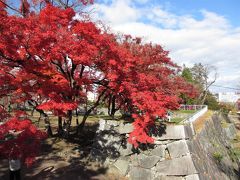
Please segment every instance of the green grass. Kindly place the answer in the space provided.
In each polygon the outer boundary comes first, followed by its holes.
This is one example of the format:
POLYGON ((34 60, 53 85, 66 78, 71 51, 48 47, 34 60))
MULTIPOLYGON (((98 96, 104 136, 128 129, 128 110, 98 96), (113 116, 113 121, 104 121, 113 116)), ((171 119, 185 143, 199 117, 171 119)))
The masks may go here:
POLYGON ((195 110, 176 110, 171 112, 173 112, 173 114, 170 122, 172 123, 176 123, 177 124, 181 123, 184 119, 192 114, 193 114, 197 111, 195 110))
POLYGON ((223 158, 223 156, 221 152, 215 151, 217 152, 215 152, 212 154, 213 158, 219 162, 221 162, 221 161, 223 158))
MULTIPOLYGON (((97 122, 101 119, 109 120, 113 119, 109 116, 105 115, 92 115, 88 116, 88 117, 86 122, 89 123, 99 123, 97 122)), ((32 117, 30 114, 31 113, 27 113, 29 114, 29 118, 31 119, 33 123, 41 128, 43 128, 45 126, 43 121, 41 120, 38 125, 38 123, 39 113, 35 112, 34 113, 32 117)), ((58 120, 57 116, 49 115, 49 119, 52 126, 57 126, 58 124, 58 120)), ((72 121, 72 126, 76 126, 76 116, 73 116, 72 121)), ((77 116, 80 124, 83 118, 83 116, 81 115, 77 116)), ((117 120, 122 120, 120 119, 121 117, 119 116, 115 116, 116 121, 117 120)))
POLYGON ((172 118, 170 122, 178 124, 179 123, 185 119, 178 117, 174 117, 176 118, 172 118))
POLYGON ((192 114, 196 112, 196 110, 176 110, 178 111, 174 111, 174 113, 179 113, 192 114))
POLYGON ((239 158, 240 158, 240 148, 234 148, 233 151, 235 155, 239 158))
POLYGON ((231 123, 227 123, 224 119, 224 121, 221 121, 221 126, 224 128, 228 128, 231 123))
MULTIPOLYGON (((185 114, 186 117, 187 114, 187 116, 196 112, 195 110, 177 110, 172 112, 174 113, 174 114, 171 119, 171 123, 175 123, 178 124, 185 119, 184 118, 184 117, 178 117, 178 114, 185 114)), ((87 123, 96 123, 101 119, 109 120, 113 119, 109 116, 107 115, 90 115, 87 119, 87 123)), ((58 122, 58 120, 56 116, 49 115, 50 122, 52 126, 57 126, 58 122)), ((40 113, 34 112, 33 116, 29 116, 29 117, 33 122, 33 123, 37 125, 39 116, 39 114, 40 113)), ((76 124, 76 116, 73 116, 72 123, 73 126, 77 125, 76 124)), ((125 121, 121 119, 121 116, 115 116, 115 119, 121 121, 125 121)), ((81 123, 83 116, 81 115, 78 116, 79 123, 81 123)), ((44 122, 42 121, 40 121, 39 127, 44 127, 44 122)), ((30 115, 30 111, 28 114, 30 115)))
POLYGON ((230 149, 230 156, 233 161, 238 161, 240 158, 240 148, 238 147, 236 148, 230 149))

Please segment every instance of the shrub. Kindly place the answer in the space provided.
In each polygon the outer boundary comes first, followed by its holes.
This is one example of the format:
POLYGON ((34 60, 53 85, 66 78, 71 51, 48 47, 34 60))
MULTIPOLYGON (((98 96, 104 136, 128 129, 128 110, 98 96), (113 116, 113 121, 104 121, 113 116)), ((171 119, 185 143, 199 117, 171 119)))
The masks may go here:
POLYGON ((221 162, 222 158, 223 160, 223 155, 219 152, 215 151, 217 152, 215 152, 212 154, 214 159, 218 161, 219 162, 221 162))

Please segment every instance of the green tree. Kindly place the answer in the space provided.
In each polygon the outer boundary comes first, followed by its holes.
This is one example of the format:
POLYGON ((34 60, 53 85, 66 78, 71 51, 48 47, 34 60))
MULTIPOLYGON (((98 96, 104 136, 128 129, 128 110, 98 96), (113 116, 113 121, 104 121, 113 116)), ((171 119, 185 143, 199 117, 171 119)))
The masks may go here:
MULTIPOLYGON (((181 75, 186 81, 192 84, 194 84, 193 76, 190 68, 189 68, 184 65, 183 68, 181 75)), ((185 95, 186 94, 181 94, 180 96, 184 103, 185 104, 194 104, 196 103, 196 99, 191 98, 185 95)))
POLYGON ((188 82, 193 83, 193 81, 194 83, 193 78, 190 68, 184 66, 181 76, 188 82))
POLYGON ((217 101, 216 97, 210 92, 208 92, 204 103, 204 104, 209 106, 207 107, 212 110, 219 110, 220 108, 219 103, 217 101))

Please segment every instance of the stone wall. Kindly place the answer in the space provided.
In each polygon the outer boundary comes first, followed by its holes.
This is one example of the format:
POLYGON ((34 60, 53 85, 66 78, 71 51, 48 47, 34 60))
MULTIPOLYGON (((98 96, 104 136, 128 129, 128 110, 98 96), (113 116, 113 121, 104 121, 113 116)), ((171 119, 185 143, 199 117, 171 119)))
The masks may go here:
POLYGON ((214 115, 211 119, 205 122, 205 126, 200 133, 195 136, 190 142, 189 146, 192 156, 194 164, 198 172, 201 179, 222 180, 229 179, 239 179, 238 174, 238 164, 237 160, 233 158, 230 141, 235 135, 236 130, 235 129, 234 124, 230 124, 226 127, 221 126, 223 121, 225 125, 225 119, 218 115, 214 115))
POLYGON ((221 126, 220 120, 218 116, 214 116, 212 120, 207 121, 204 128, 201 133, 194 136, 192 128, 186 125, 162 125, 155 129, 153 136, 154 136, 155 140, 154 144, 148 145, 141 145, 138 149, 134 149, 127 141, 129 134, 133 129, 132 124, 124 124, 123 122, 104 120, 100 120, 99 127, 91 153, 93 158, 103 163, 113 171, 118 172, 132 180, 166 180, 170 179, 177 180, 183 180, 214 179, 218 180, 225 179, 238 179, 234 171, 234 167, 228 150, 230 146, 228 142, 229 138, 226 132, 221 126), (217 152, 222 155, 224 159, 216 159, 213 154, 217 152))

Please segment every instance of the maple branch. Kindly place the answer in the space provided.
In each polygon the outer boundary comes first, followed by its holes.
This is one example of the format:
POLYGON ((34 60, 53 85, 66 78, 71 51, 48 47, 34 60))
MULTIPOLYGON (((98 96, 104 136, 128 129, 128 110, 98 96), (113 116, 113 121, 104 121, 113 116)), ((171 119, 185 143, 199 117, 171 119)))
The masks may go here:
POLYGON ((6 72, 6 73, 15 78, 16 78, 16 76, 9 72, 6 72))
POLYGON ((57 66, 57 69, 58 67, 60 71, 64 76, 64 77, 68 78, 66 76, 66 72, 64 70, 61 65, 56 62, 55 62, 52 60, 51 59, 51 63, 57 66))
POLYGON ((68 78, 70 82, 70 86, 72 89, 73 85, 73 80, 71 76, 71 74, 68 68, 67 57, 66 55, 63 55, 65 65, 66 69, 66 73, 68 76, 68 78))
MULTIPOLYGON (((31 59, 32 56, 33 58, 32 54, 28 51, 29 45, 28 47, 28 42, 27 45, 23 45, 23 46, 25 49, 28 55, 27 60, 31 59)), ((34 59, 35 59, 35 58, 34 57, 34 59)))
MULTIPOLYGON (((85 112, 83 119, 81 123, 78 128, 78 130, 82 130, 88 117, 93 110, 100 104, 101 99, 104 95, 107 90, 108 89, 104 89, 100 94, 101 95, 99 95, 97 100, 91 108, 85 112)), ((109 96, 107 95, 101 100, 103 101, 109 96)))
POLYGON ((109 82, 107 81, 106 80, 104 85, 103 81, 106 79, 104 79, 97 81, 93 81, 93 84, 102 85, 102 86, 107 88, 111 90, 111 89, 108 85, 109 82))
POLYGON ((19 10, 13 7, 1 0, 0 1, 0 2, 10 9, 20 14, 22 14, 19 10))
POLYGON ((0 51, 0 56, 5 59, 9 61, 14 61, 14 60, 6 56, 0 51))
POLYGON ((79 76, 81 78, 82 78, 85 67, 86 66, 82 65, 81 70, 79 76))
POLYGON ((68 3, 69 5, 69 0, 66 1, 68 2, 65 3, 61 0, 54 0, 56 1, 62 6, 65 8, 65 9, 69 7, 69 6, 68 3))
POLYGON ((6 56, 1 52, 0 53, 0 57, 4 58, 5 60, 10 61, 7 63, 6 61, 6 64, 11 66, 12 67, 19 67, 23 66, 23 62, 20 60, 15 60, 6 56), (8 63, 10 62, 14 64, 12 65, 11 65, 8 63))
POLYGON ((74 78, 74 71, 76 70, 77 66, 78 65, 76 65, 72 62, 71 75, 72 78, 74 78))

